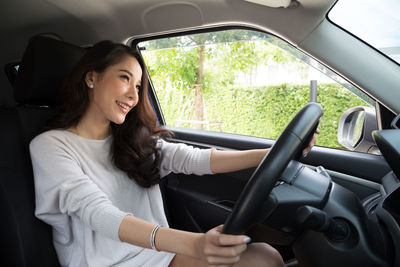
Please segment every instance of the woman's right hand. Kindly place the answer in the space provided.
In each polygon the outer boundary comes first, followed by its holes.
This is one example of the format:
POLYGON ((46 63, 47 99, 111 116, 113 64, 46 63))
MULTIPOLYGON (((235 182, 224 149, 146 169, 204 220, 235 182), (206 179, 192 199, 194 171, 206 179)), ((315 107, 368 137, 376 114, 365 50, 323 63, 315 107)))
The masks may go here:
POLYGON ((236 263, 240 260, 240 255, 245 251, 247 247, 247 243, 250 243, 250 238, 244 235, 230 235, 222 234, 221 231, 223 226, 221 225, 210 230, 206 233, 199 237, 196 241, 196 253, 198 256, 198 258, 205 262, 210 266, 231 266, 236 263))

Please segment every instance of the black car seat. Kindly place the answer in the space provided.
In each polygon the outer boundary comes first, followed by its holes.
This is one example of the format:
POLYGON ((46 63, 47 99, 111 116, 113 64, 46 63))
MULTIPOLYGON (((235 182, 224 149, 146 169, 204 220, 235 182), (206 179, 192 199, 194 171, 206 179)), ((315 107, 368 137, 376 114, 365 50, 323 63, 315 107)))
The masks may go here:
POLYGON ((28 145, 31 139, 40 132, 46 121, 56 113, 58 99, 58 89, 61 85, 64 78, 85 52, 85 49, 53 39, 41 36, 37 36, 30 40, 20 64, 14 86, 14 96, 18 106, 9 108, 0 108, 0 152, 0 209, 1 213, 0 224, 0 266, 60 266, 52 243, 51 227, 37 219, 34 215, 35 202, 33 177, 28 145))

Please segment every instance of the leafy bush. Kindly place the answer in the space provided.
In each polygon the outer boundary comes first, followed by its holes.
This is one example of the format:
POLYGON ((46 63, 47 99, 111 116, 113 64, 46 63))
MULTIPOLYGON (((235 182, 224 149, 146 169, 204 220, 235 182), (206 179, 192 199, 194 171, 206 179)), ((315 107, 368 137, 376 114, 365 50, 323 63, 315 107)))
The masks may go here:
MULTIPOLYGON (((211 123, 206 125, 202 128, 213 131, 219 131, 267 138, 276 139, 295 114, 309 101, 309 85, 282 84, 277 86, 255 87, 226 87, 216 88, 211 91, 204 92, 203 96, 205 101, 205 120, 211 123)), ((351 107, 367 105, 364 101, 337 84, 318 84, 318 103, 322 106, 324 113, 319 126, 321 133, 318 137, 317 145, 336 148, 343 148, 337 141, 337 130, 340 117, 344 111, 351 107)), ((193 127, 192 123, 181 123, 182 120, 190 120, 192 113, 193 93, 185 93, 179 90, 164 89, 156 91, 158 96, 167 124, 184 127, 193 127)))

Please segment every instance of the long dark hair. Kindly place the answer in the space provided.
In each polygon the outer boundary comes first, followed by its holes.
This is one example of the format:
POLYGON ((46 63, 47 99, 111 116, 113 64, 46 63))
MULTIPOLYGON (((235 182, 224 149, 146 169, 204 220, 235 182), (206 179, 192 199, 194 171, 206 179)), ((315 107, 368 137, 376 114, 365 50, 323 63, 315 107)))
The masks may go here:
POLYGON ((85 81, 86 74, 91 71, 102 73, 110 66, 116 64, 128 56, 136 57, 142 69, 142 87, 139 93, 139 102, 126 116, 124 123, 119 125, 111 122, 111 133, 113 137, 113 142, 111 147, 112 159, 116 167, 127 173, 130 178, 135 180, 141 187, 149 187, 160 182, 159 166, 160 158, 160 154, 156 146, 158 139, 161 137, 166 138, 172 134, 168 131, 160 129, 157 125, 157 121, 148 97, 148 77, 145 70, 143 62, 136 50, 125 45, 114 43, 110 41, 102 41, 89 48, 88 50, 65 80, 60 92, 60 96, 63 101, 60 111, 47 125, 46 130, 53 129, 65 129, 76 126, 86 111, 90 102, 89 93, 89 89, 85 81))

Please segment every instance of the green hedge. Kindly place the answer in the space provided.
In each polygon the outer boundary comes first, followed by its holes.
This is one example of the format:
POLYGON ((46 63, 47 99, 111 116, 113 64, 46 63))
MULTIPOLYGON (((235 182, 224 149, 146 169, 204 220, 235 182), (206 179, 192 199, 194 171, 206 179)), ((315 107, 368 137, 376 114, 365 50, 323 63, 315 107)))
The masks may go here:
MULTIPOLYGON (((282 84, 278 86, 258 87, 224 87, 206 91, 203 96, 205 101, 207 120, 213 122, 222 122, 218 125, 205 126, 202 128, 214 131, 220 131, 275 139, 301 107, 308 103, 309 97, 309 85, 282 84)), ((344 111, 353 106, 367 106, 365 102, 338 84, 318 84, 318 102, 323 107, 324 115, 319 126, 321 133, 318 137, 317 144, 321 146, 343 148, 337 141, 337 128, 340 117, 344 111)), ((193 104, 193 93, 186 94, 182 91, 165 89, 156 91, 168 125, 177 125, 177 118, 189 120, 191 116, 193 104)), ((177 126, 193 127, 193 125, 181 123, 177 126)))

